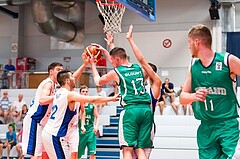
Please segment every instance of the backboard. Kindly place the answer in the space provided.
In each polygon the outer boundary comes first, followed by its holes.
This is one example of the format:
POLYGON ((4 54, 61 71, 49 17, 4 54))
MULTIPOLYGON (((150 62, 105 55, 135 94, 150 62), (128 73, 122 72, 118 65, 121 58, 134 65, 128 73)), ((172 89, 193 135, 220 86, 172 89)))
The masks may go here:
POLYGON ((149 21, 151 22, 155 22, 156 20, 156 0, 114 0, 117 1, 119 3, 121 3, 129 9, 134 12, 143 17, 149 21))

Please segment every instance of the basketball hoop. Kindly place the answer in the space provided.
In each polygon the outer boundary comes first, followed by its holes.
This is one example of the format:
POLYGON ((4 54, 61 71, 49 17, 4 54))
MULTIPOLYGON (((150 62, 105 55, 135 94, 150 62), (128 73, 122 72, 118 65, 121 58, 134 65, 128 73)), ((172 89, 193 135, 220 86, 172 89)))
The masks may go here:
POLYGON ((111 32, 111 34, 115 34, 119 32, 121 32, 121 24, 123 15, 125 11, 125 6, 124 6, 121 4, 114 1, 116 0, 96 0, 96 3, 99 10, 104 19, 105 24, 103 29, 105 33, 107 32, 111 32))

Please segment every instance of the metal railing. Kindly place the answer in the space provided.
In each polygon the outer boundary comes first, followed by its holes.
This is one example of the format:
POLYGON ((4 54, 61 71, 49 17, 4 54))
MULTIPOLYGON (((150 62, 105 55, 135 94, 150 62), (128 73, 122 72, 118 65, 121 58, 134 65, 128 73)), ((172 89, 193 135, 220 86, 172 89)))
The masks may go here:
POLYGON ((30 78, 28 78, 30 73, 32 73, 33 72, 25 71, 20 71, 22 70, 14 71, 0 70, 0 88, 3 89, 15 89, 24 88, 28 88, 28 79, 30 78))

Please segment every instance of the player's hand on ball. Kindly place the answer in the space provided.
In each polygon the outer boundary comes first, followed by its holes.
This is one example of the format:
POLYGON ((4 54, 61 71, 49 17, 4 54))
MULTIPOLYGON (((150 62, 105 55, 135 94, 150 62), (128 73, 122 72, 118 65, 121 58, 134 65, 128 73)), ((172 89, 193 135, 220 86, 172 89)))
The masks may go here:
POLYGON ((89 60, 85 53, 82 53, 82 57, 83 63, 88 64, 89 62, 89 60))
POLYGON ((88 58, 94 58, 94 62, 95 62, 99 61, 102 57, 102 51, 98 48, 103 48, 99 45, 94 43, 90 45, 85 48, 84 52, 88 58))
POLYGON ((92 46, 96 46, 97 47, 97 51, 98 50, 105 53, 105 52, 109 53, 108 52, 105 48, 100 45, 96 43, 91 43, 92 46))

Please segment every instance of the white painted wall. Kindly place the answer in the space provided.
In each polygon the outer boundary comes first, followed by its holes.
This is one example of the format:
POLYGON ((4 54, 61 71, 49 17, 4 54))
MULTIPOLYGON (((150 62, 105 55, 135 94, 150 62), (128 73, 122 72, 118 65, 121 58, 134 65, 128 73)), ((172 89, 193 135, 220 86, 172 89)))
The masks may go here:
MULTIPOLYGON (((150 39, 155 39, 162 40, 162 35, 177 36, 172 34, 179 32, 182 37, 182 41, 176 40, 178 44, 174 44, 174 50, 180 50, 178 52, 180 59, 166 62, 168 58, 175 59, 171 56, 176 56, 176 52, 169 51, 159 52, 153 55, 162 61, 158 65, 170 67, 177 66, 179 67, 187 65, 189 58, 186 47, 187 43, 184 33, 187 33, 188 29, 193 25, 200 23, 204 24, 212 28, 214 22, 209 18, 209 14, 208 10, 211 3, 207 0, 202 1, 196 0, 190 0, 178 1, 180 0, 163 1, 157 0, 157 22, 149 22, 136 14, 127 9, 123 17, 122 25, 123 35, 126 33, 130 24, 134 24, 134 35, 139 37, 138 41, 144 43, 144 45, 138 44, 143 48, 155 48, 152 45, 153 40, 146 41, 145 37, 139 35, 147 35, 143 32, 149 32, 148 37, 150 39)), ((80 56, 83 50, 82 49, 68 50, 50 50, 50 38, 47 36, 39 32, 33 21, 30 4, 23 6, 24 13, 23 11, 18 14, 24 14, 24 28, 23 37, 24 41, 23 45, 23 57, 32 57, 37 59, 37 70, 42 71, 47 69, 47 66, 50 62, 55 61, 63 62, 63 56, 71 56, 72 60, 70 63, 70 68, 74 70, 82 63, 80 56)), ((88 45, 92 42, 95 42, 105 46, 104 35, 102 30, 103 26, 98 17, 99 12, 95 4, 89 1, 86 1, 85 8, 85 33, 84 46, 88 45)), ((6 64, 8 58, 15 58, 17 54, 11 53, 11 45, 12 33, 11 28, 13 24, 12 18, 4 14, 0 13, 0 64, 6 64)), ((238 21, 240 14, 239 5, 236 5, 236 28, 240 28, 240 22, 238 21)), ((13 11, 17 11, 19 6, 8 6, 7 8, 13 11)), ((156 52, 156 50, 147 50, 150 52, 156 52)))
MULTIPOLYGON (((135 42, 138 46, 142 53, 146 59, 146 60, 155 64, 159 67, 187 67, 189 63, 190 58, 191 58, 188 47, 188 40, 187 36, 188 32, 186 31, 156 32, 137 32, 133 31, 133 38, 135 42), (167 48, 166 49, 163 45, 163 41, 166 39, 170 39, 172 43, 171 47, 167 48)), ((134 63, 138 62, 137 61, 127 40, 126 39, 126 33, 122 33, 115 36, 115 42, 117 46, 119 46, 124 47, 126 51, 130 57, 130 61, 134 63)))

